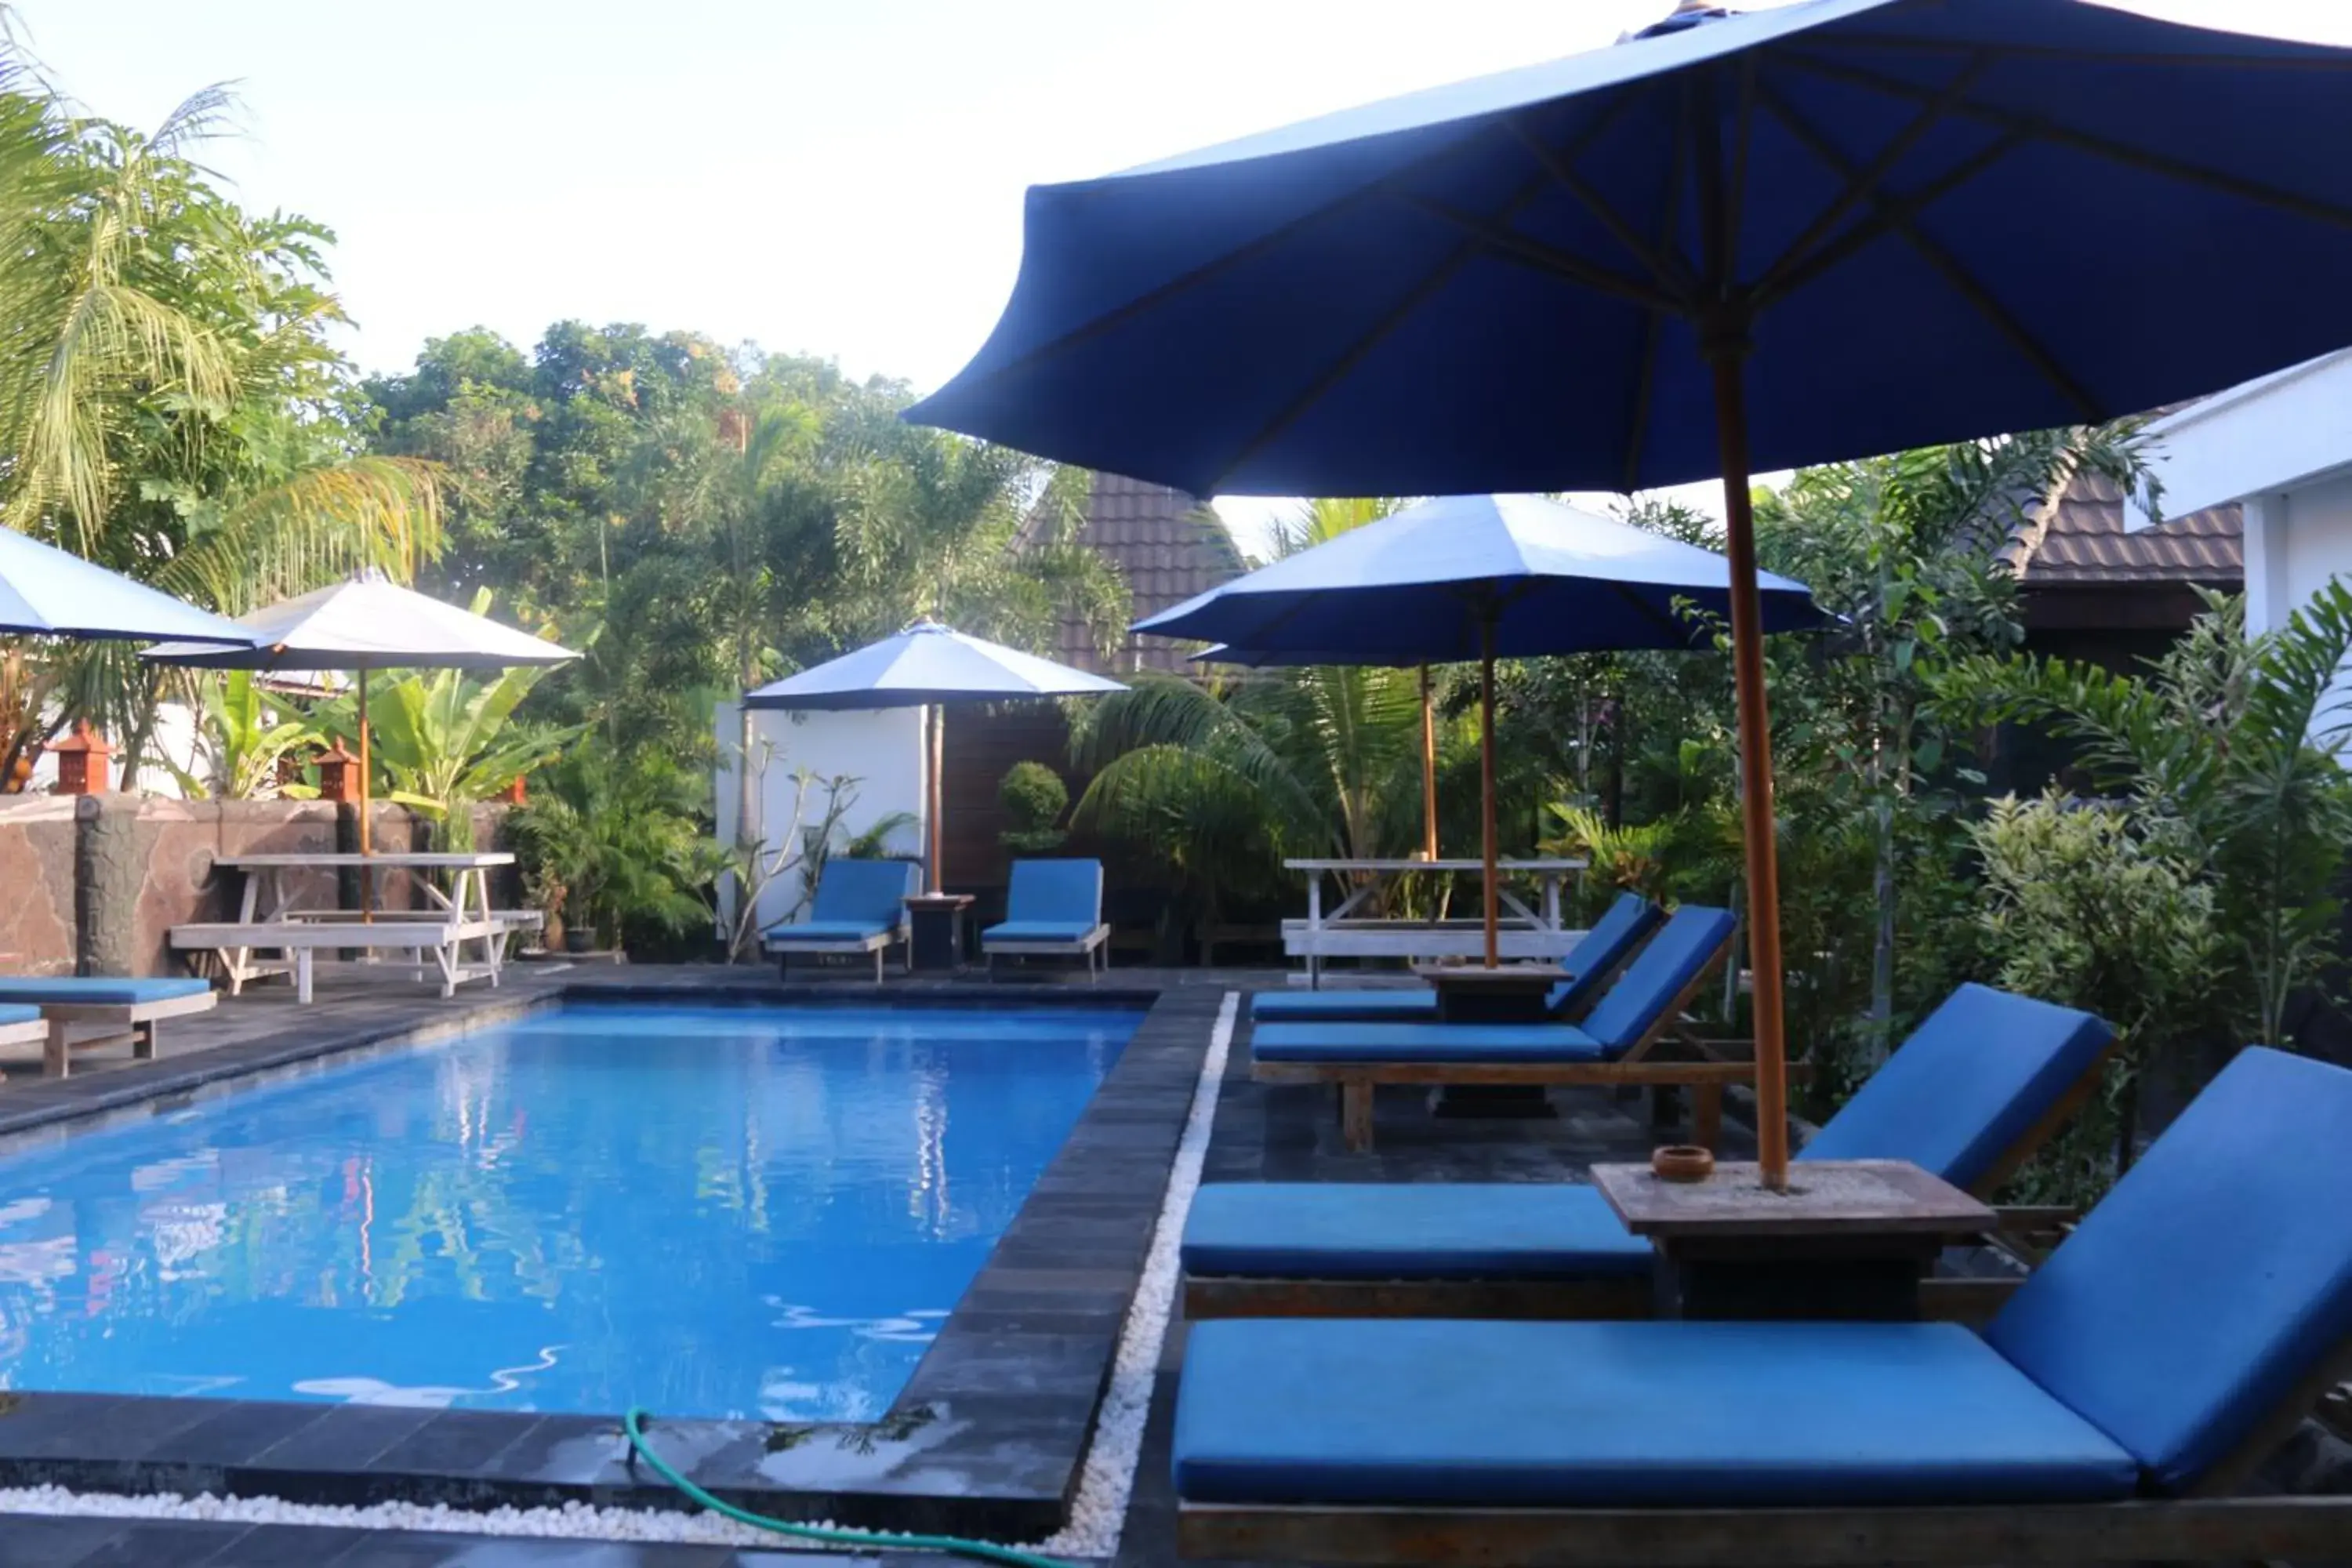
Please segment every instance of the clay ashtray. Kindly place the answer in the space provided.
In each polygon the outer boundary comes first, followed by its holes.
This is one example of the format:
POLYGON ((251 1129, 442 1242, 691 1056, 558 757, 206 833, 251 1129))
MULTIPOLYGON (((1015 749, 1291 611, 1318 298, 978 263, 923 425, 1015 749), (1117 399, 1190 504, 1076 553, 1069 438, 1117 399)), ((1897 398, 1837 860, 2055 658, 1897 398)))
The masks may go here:
POLYGON ((1670 1145, 1654 1149, 1651 1162, 1654 1173, 1662 1181, 1679 1183, 1694 1183, 1706 1180, 1713 1172, 1715 1162, 1712 1152, 1704 1147, 1686 1145, 1670 1145))

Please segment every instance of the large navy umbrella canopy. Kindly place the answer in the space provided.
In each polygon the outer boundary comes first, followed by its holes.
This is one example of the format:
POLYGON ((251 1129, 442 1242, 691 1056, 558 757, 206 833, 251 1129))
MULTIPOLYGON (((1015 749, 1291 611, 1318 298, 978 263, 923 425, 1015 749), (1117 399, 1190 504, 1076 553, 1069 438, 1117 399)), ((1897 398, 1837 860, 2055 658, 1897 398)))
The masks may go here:
POLYGON ((0 527, 0 633, 56 636, 74 638, 130 640, 184 639, 216 647, 249 644, 252 633, 237 624, 185 603, 14 530, 0 527))
MULTIPOLYGON (((1483 622, 1494 618, 1494 653, 1504 658, 1708 646, 1714 626, 1680 612, 1678 600, 1721 617, 1728 609, 1728 568, 1725 558, 1686 543, 1536 496, 1452 496, 1421 502, 1247 574, 1135 625, 1135 631, 1224 643, 1242 651, 1233 663, 1316 662, 1399 665, 1465 661, 1481 658, 1483 622)), ((1765 573, 1760 583, 1764 629, 1772 632, 1817 626, 1825 621, 1803 584, 1765 573)))
POLYGON ((747 693, 743 702, 751 709, 805 710, 871 710, 1004 699, 1104 694, 1126 689, 1123 684, 961 633, 924 620, 898 634, 747 693))
POLYGON ((2352 51, 2185 27, 2070 0, 1816 0, 1776 10, 1673 24, 1612 48, 1377 103, 1095 181, 1032 188, 1014 296, 978 356, 909 417, 1199 493, 1392 494, 1646 488, 1723 472, 1705 336, 1745 343, 1748 455, 1758 471, 2129 414, 2227 385, 2352 342, 2352 51))

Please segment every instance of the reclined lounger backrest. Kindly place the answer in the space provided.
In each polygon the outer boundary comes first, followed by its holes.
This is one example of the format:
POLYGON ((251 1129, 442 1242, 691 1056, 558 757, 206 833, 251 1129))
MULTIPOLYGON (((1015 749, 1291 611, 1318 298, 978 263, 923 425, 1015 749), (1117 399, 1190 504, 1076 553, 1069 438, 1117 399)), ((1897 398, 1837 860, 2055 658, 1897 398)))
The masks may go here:
POLYGON ((2352 1331, 2352 1070, 2263 1048, 2248 1047, 2206 1088, 1989 1325, 1984 1338, 2007 1359, 2134 1455, 2159 1490, 2180 1493, 2233 1451, 2352 1331))
POLYGON ((1017 859, 1012 867, 1006 912, 1006 923, 1081 923, 1091 926, 1100 922, 1103 873, 1100 861, 1093 858, 1017 859))
POLYGON ((1551 988, 1545 1001, 1549 1012, 1571 1016, 1583 1011, 1601 992, 1601 985, 1623 964, 1635 946, 1664 919, 1657 906, 1636 893, 1622 893, 1586 933, 1565 961, 1572 971, 1570 978, 1551 988))
POLYGON ((896 926, 905 919, 904 900, 916 891, 917 867, 910 861, 829 858, 822 870, 810 918, 814 921, 896 926))
POLYGON ((1962 985, 1921 1024, 1804 1148, 1800 1159, 1904 1159, 1963 1189, 1973 1189, 2092 1069, 2113 1039, 2113 1029, 2096 1016, 1969 983, 1962 985))
POLYGON ((1581 1026, 1612 1058, 1633 1049, 1667 1011, 1687 985, 1726 949, 1737 924, 1726 910, 1687 905, 1675 911, 1603 994, 1581 1026))

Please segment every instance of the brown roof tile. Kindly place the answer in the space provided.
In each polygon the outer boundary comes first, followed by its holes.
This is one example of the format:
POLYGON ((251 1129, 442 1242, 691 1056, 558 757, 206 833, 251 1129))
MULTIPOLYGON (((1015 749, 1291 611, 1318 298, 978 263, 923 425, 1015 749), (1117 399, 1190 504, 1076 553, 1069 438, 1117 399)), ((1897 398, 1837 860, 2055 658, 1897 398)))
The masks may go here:
MULTIPOLYGON (((1223 522, 1209 506, 1183 491, 1114 475, 1098 474, 1093 483, 1081 542, 1108 560, 1125 576, 1131 597, 1131 619, 1139 619, 1171 606, 1241 574, 1244 560, 1223 522)), ((1062 625, 1057 658, 1080 668, 1117 676, 1141 669, 1184 674, 1195 673, 1186 658, 1193 645, 1128 636, 1112 658, 1107 660, 1097 651, 1085 624, 1072 617, 1062 625)))
POLYGON ((2243 579, 2242 509, 2235 503, 2208 509, 2136 532, 2126 531, 2122 490, 2110 479, 2096 474, 2083 474, 2065 490, 2046 527, 2039 515, 2020 531, 2002 555, 2014 567, 2022 556, 2021 582, 2025 587, 2138 583, 2191 583, 2235 590, 2243 579))

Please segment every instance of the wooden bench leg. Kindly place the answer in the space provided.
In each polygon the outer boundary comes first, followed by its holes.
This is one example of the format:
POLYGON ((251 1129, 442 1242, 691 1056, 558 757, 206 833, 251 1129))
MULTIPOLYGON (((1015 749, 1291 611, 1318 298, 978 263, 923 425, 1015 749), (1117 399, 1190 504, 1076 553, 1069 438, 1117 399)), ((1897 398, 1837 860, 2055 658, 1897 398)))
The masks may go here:
POLYGON ((44 1072, 46 1076, 58 1078, 68 1076, 70 1071, 70 1059, 68 1043, 68 1025, 61 1019, 50 1018, 47 1022, 47 1031, 44 1058, 44 1072))
POLYGON ((1704 1083, 1694 1087, 1693 1095, 1692 1133, 1694 1142, 1699 1146, 1713 1151, 1717 1146, 1720 1136, 1723 1094, 1723 1086, 1717 1083, 1704 1083))
POLYGON ((298 1005, 306 1005, 311 1004, 313 994, 313 951, 308 948, 297 949, 294 959, 298 1005))
POLYGON ((1339 1086, 1343 1138, 1348 1150, 1352 1152, 1370 1152, 1374 1142, 1374 1086, 1367 1081, 1349 1080, 1339 1086))
POLYGON ((152 1060, 157 1053, 157 1022, 152 1019, 142 1022, 134 1022, 131 1030, 132 1054, 134 1059, 152 1060))

